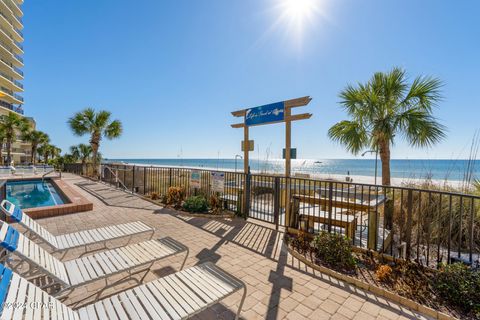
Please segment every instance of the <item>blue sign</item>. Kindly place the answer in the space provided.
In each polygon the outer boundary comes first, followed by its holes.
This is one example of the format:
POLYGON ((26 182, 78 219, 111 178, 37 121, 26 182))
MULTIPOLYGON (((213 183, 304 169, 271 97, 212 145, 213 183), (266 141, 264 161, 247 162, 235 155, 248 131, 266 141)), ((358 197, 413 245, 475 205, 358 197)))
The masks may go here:
POLYGON ((245 119, 245 125, 248 126, 259 125, 268 123, 279 122, 284 120, 284 102, 279 102, 270 104, 256 107, 252 108, 246 110, 245 119))

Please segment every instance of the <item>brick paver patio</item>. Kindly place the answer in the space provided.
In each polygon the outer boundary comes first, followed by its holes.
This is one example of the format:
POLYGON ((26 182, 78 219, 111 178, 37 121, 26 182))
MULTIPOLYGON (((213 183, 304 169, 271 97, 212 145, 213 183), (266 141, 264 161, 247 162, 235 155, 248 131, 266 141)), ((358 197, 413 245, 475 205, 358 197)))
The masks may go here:
MULTIPOLYGON (((42 219, 38 221, 54 234, 59 234, 113 224, 139 220, 156 228, 155 237, 171 236, 190 248, 190 254, 185 267, 212 260, 222 268, 244 281, 247 286, 247 297, 241 314, 244 319, 423 319, 427 318, 399 305, 312 270, 288 254, 282 244, 282 234, 275 231, 270 225, 241 219, 227 220, 215 220, 182 216, 175 211, 161 207, 124 192, 66 173, 63 180, 76 188, 81 194, 94 203, 94 211, 42 219)), ((68 296, 67 303, 77 307, 87 304, 101 297, 109 296, 119 290, 136 286, 142 279, 147 282, 159 277, 176 271, 180 266, 184 256, 180 255, 167 260, 156 263, 148 274, 142 273, 104 290, 105 282, 100 281, 73 291, 68 296)), ((233 319, 242 293, 237 293, 198 315, 196 319, 233 319)), ((113 278, 109 283, 127 276, 123 274, 113 278)), ((67 259, 79 255, 79 251, 70 253, 67 259)))

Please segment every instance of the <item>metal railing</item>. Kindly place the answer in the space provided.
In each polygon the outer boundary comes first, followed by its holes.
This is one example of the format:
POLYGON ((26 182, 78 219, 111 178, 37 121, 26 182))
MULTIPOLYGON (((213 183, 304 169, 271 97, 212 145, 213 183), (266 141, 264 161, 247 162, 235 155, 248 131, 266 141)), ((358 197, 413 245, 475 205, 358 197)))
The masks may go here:
POLYGON ((19 74, 23 76, 24 76, 24 74, 22 70, 14 66, 12 66, 12 69, 19 74))
MULTIPOLYGON (((102 175, 102 180, 113 185, 120 181, 125 189, 140 195, 148 196, 154 193, 165 195, 172 186, 184 188, 186 195, 201 194, 208 196, 215 194, 224 201, 224 207, 250 218, 267 222, 293 230, 300 231, 313 235, 323 231, 343 234, 348 237, 355 247, 373 251, 393 257, 411 260, 426 266, 437 267, 442 263, 450 263, 458 260, 471 265, 478 265, 480 257, 480 196, 446 190, 432 184, 424 188, 418 188, 414 186, 384 186, 294 177, 286 178, 282 176, 238 173, 226 171, 223 188, 223 192, 217 193, 212 190, 212 170, 128 165, 118 164, 108 164, 101 167, 108 167, 113 174, 102 175), (191 170, 197 170, 200 178, 200 188, 192 188, 190 184, 191 170)), ((81 174, 82 169, 76 164, 65 166, 65 171, 81 174)))
POLYGON ((24 102, 24 98, 18 94, 14 93, 13 92, 13 97, 18 100, 22 102, 24 102))

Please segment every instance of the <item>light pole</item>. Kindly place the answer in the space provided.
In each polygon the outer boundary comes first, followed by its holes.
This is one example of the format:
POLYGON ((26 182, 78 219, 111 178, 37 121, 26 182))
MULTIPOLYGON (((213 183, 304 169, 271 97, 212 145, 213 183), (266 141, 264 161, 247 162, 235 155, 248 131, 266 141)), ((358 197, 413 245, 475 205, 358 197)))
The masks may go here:
POLYGON ((235 157, 235 172, 237 172, 237 160, 238 158, 243 159, 243 157, 242 156, 237 154, 235 157))
POLYGON ((363 155, 360 156, 364 157, 367 153, 375 153, 375 175, 374 184, 377 185, 377 171, 378 155, 378 149, 374 150, 368 150, 361 154, 363 155))

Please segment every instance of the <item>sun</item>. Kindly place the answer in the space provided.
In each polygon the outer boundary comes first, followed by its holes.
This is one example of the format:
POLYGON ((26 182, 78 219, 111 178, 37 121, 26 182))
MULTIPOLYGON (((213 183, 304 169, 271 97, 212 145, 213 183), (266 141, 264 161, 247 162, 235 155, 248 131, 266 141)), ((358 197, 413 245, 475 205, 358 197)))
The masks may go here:
POLYGON ((327 0, 273 0, 277 3, 274 7, 276 12, 277 18, 274 23, 275 28, 280 28, 284 30, 286 36, 290 37, 290 43, 300 50, 304 39, 307 35, 307 31, 315 27, 320 21, 318 20, 326 20, 326 8, 327 0))
POLYGON ((284 11, 284 14, 291 19, 298 21, 296 22, 301 22, 301 20, 308 19, 314 14, 317 9, 317 4, 318 0, 283 0, 282 6, 284 11))

